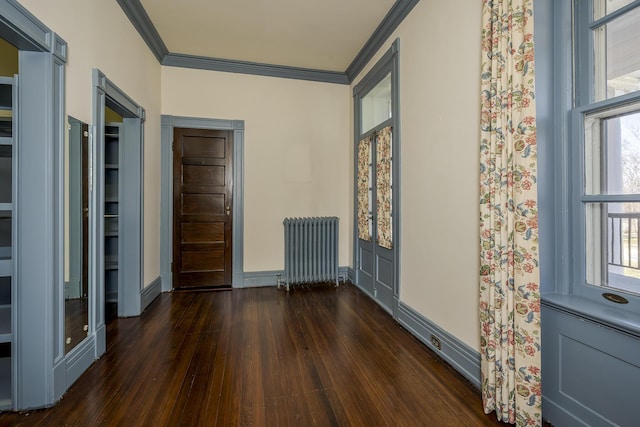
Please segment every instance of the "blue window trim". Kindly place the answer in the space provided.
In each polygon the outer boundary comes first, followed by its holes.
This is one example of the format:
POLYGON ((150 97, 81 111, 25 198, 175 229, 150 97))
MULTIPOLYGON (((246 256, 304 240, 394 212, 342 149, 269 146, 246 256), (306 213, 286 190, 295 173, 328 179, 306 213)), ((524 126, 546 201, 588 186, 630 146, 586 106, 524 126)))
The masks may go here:
MULTIPOLYGON (((537 44, 536 61, 542 64, 551 61, 551 72, 537 77, 537 90, 552 93, 549 102, 538 103, 538 116, 552 115, 551 120, 539 121, 539 155, 540 169, 549 170, 551 176, 540 176, 539 194, 540 208, 541 283, 543 304, 568 312, 638 337, 640 336, 640 297, 610 288, 585 284, 584 225, 584 202, 601 200, 601 196, 585 196, 583 189, 584 130, 583 119, 586 114, 601 111, 634 102, 640 102, 640 93, 630 94, 598 102, 590 102, 593 98, 593 38, 590 34, 594 23, 591 17, 593 0, 538 0, 535 5, 544 11, 541 19, 536 15, 536 32, 553 31, 553 43, 537 44), (623 305, 611 302, 601 297, 606 291, 622 295, 630 302, 623 305)), ((614 14, 622 13, 640 5, 640 0, 637 0, 614 14)), ((620 195, 620 200, 634 198, 620 195)), ((603 18, 596 23, 605 23, 603 18)))

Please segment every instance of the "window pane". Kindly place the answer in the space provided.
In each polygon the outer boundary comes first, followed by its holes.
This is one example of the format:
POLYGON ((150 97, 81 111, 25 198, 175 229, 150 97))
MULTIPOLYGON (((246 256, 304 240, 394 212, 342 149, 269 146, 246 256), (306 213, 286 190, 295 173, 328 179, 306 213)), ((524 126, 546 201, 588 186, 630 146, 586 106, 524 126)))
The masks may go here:
POLYGON ((639 7, 604 25, 594 30, 595 91, 597 100, 606 99, 632 92, 640 89, 640 7, 639 7))
POLYGON ((592 195, 603 194, 640 194, 640 112, 636 111, 630 113, 615 115, 607 117, 587 117, 585 124, 585 180, 586 194, 592 195))
POLYGON ((388 119, 392 117, 391 92, 391 74, 389 73, 369 92, 361 99, 361 132, 364 133, 388 119))
POLYGON ((601 18, 635 1, 636 0, 594 0, 594 21, 601 18))
POLYGON ((640 262, 639 253, 640 231, 640 203, 587 203, 586 208, 586 276, 587 283, 598 286, 605 286, 629 292, 640 293, 640 262))

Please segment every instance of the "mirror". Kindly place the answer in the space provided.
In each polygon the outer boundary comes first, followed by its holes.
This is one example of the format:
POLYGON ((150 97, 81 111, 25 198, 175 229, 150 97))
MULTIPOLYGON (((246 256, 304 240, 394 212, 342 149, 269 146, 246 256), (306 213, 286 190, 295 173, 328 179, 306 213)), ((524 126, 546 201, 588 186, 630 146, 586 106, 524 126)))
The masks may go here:
POLYGON ((88 229, 88 189, 89 185, 88 162, 88 125, 74 118, 68 116, 68 133, 65 143, 65 273, 65 353, 69 352, 88 335, 88 229))

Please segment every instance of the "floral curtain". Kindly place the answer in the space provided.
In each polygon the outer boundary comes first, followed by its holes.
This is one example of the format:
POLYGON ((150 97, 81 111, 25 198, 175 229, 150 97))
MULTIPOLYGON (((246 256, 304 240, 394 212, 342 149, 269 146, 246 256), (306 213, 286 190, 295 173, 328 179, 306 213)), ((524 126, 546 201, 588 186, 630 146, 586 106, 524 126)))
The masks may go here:
POLYGON ((371 241, 369 203, 371 187, 370 176, 371 152, 371 143, 372 137, 370 136, 359 141, 358 146, 358 159, 357 182, 357 203, 358 235, 360 239, 367 241, 371 241))
POLYGON ((389 249, 392 249, 392 165, 392 128, 389 126, 380 130, 377 135, 376 146, 376 161, 377 165, 376 170, 377 192, 377 239, 379 246, 389 249))
POLYGON ((499 420, 524 426, 538 426, 542 424, 541 399, 540 295, 539 290, 536 131, 534 88, 533 0, 483 0, 482 59, 481 74, 480 216, 480 302, 482 394, 485 413, 495 411, 499 420))

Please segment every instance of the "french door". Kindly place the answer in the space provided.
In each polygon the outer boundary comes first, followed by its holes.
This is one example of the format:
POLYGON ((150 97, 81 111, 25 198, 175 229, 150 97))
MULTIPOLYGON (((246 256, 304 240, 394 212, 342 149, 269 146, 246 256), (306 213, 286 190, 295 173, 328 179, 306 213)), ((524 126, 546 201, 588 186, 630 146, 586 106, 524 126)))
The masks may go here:
POLYGON ((381 306, 391 312, 394 306, 395 272, 393 209, 393 129, 391 120, 387 120, 372 131, 368 132, 358 141, 357 148, 357 263, 358 285, 371 294, 381 306))
POLYGON ((399 125, 398 114, 399 42, 397 39, 390 48, 354 89, 354 143, 355 192, 354 215, 354 252, 355 284, 369 295, 382 307, 395 317, 398 309, 399 291, 399 176, 399 125))

